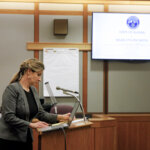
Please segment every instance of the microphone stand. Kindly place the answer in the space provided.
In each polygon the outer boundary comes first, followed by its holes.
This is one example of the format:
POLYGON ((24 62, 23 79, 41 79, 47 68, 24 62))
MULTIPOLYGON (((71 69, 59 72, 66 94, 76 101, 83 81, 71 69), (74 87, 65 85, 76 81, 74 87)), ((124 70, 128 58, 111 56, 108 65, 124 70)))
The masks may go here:
POLYGON ((80 105, 81 110, 83 115, 84 121, 85 123, 86 121, 85 113, 83 107, 79 98, 70 92, 68 91, 63 91, 64 94, 69 95, 74 97, 75 99, 80 105))

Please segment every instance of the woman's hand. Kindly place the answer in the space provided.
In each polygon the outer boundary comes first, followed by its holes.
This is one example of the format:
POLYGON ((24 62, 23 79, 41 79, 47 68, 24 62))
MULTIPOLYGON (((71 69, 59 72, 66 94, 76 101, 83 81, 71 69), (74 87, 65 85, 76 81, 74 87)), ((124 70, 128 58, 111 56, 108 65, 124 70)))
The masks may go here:
POLYGON ((49 124, 45 122, 41 121, 37 121, 39 122, 34 122, 33 124, 33 122, 29 124, 29 127, 34 128, 43 128, 49 126, 49 124))
POLYGON ((64 122, 68 121, 70 117, 70 113, 69 113, 62 115, 58 115, 57 118, 58 121, 63 121, 64 122))

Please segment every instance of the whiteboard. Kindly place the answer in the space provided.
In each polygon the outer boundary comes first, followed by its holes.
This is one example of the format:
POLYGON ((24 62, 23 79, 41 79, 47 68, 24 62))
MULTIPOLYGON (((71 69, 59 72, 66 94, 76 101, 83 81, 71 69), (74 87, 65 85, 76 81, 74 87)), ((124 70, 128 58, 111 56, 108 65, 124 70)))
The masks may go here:
POLYGON ((60 87, 66 89, 75 91, 79 91, 79 50, 76 48, 44 48, 43 51, 43 62, 45 66, 45 69, 43 75, 43 93, 45 97, 49 97, 45 84, 45 82, 49 82, 50 85, 54 96, 59 97, 68 96, 64 94, 63 93, 61 90, 56 90, 56 87, 60 87))

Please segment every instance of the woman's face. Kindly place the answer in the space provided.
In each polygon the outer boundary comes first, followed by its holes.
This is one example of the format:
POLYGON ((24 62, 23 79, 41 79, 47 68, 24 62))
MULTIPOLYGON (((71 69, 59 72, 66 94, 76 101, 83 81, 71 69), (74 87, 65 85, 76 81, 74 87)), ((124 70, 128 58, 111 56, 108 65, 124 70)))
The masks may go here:
POLYGON ((29 72, 28 77, 29 81, 28 79, 30 85, 34 85, 38 83, 40 80, 41 82, 41 78, 43 71, 35 72, 34 72, 30 70, 29 70, 28 74, 29 72))

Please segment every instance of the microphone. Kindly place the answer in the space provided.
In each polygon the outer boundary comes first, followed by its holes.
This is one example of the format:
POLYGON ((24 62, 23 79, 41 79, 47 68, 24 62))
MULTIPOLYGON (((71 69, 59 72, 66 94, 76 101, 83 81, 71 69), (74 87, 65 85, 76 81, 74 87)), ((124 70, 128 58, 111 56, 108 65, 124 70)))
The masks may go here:
POLYGON ((58 87, 56 87, 57 90, 61 90, 65 92, 69 92, 77 94, 79 94, 79 92, 66 89, 58 87))

